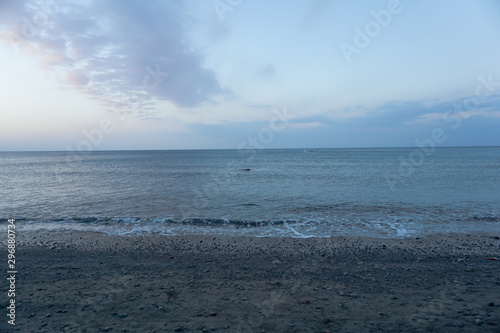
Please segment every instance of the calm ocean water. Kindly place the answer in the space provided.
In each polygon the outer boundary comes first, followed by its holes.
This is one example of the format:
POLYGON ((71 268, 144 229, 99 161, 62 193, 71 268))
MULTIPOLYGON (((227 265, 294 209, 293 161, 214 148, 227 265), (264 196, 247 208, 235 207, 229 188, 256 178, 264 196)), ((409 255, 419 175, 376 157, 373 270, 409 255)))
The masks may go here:
POLYGON ((296 149, 278 150, 128 151, 94 152, 77 156, 66 152, 0 152, 0 223, 6 223, 6 218, 15 218, 20 231, 29 229, 74 230, 95 230, 112 234, 147 233, 176 234, 222 234, 262 236, 323 237, 334 235, 361 235, 377 237, 399 237, 452 232, 465 233, 475 231, 500 232, 500 147, 485 148, 438 148, 433 151, 423 151, 418 148, 364 149, 296 149))

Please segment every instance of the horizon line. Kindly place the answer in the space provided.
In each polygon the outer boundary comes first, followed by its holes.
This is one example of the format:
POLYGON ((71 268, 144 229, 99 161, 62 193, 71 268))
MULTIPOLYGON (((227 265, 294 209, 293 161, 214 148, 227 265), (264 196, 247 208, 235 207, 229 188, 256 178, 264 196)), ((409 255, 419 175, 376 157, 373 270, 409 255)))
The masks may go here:
MULTIPOLYGON (((102 152, 110 152, 155 151, 194 151, 227 150, 287 150, 310 149, 308 150, 317 149, 387 149, 399 149, 422 148, 418 146, 381 146, 379 147, 296 147, 292 148, 288 147, 274 148, 255 148, 251 149, 225 148, 181 148, 159 149, 96 149, 80 151, 71 150, 0 150, 0 153, 35 152, 39 153, 46 152, 79 152, 83 153, 102 152)), ((485 145, 479 146, 437 146, 433 148, 499 148, 500 145, 493 145, 491 146, 485 145)))

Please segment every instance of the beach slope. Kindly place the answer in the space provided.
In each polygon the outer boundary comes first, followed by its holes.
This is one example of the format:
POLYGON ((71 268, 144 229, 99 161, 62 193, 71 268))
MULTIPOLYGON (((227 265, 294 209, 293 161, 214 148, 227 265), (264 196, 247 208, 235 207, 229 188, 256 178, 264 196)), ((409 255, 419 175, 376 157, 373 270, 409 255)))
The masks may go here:
POLYGON ((22 232, 17 238, 17 325, 9 327, 9 331, 30 332, 428 332, 500 332, 500 261, 494 259, 500 257, 500 235, 439 235, 422 238, 386 239, 333 237, 304 239, 190 236, 112 236, 91 232, 22 232))

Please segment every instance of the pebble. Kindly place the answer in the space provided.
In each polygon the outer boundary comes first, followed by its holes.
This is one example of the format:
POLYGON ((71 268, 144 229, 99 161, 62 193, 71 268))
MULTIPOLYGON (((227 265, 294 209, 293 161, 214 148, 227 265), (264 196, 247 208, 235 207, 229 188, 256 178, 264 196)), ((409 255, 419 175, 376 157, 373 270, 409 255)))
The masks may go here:
POLYGON ((308 300, 304 300, 299 303, 302 304, 306 305, 312 303, 308 300))
POLYGON ((481 325, 482 324, 482 320, 478 318, 476 318, 474 322, 475 322, 476 325, 481 325))
POLYGON ((210 315, 211 316, 215 316, 218 314, 215 312, 210 312, 209 316, 210 315))
POLYGON ((121 318, 126 318, 128 315, 128 313, 122 313, 118 316, 121 318))

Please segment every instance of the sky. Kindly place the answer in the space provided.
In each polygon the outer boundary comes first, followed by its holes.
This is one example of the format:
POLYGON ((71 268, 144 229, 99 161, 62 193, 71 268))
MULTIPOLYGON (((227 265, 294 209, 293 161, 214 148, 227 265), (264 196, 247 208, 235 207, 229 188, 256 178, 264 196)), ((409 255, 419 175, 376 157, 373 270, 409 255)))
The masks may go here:
POLYGON ((0 151, 74 151, 140 149, 183 149, 413 147, 421 145, 452 146, 500 146, 500 4, 494 0, 396 0, 384 1, 310 0, 296 1, 230 0, 150 1, 36 0, 0 0, 0 151))

